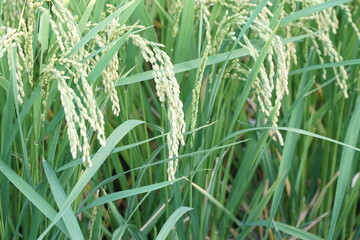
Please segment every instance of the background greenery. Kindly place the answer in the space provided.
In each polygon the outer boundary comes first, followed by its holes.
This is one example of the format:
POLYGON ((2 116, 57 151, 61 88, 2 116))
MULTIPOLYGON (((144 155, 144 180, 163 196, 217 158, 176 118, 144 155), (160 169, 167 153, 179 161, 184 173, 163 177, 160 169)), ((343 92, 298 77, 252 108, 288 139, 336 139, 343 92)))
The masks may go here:
MULTIPOLYGON (((289 239, 293 236, 302 239, 360 239, 360 181, 351 181, 360 170, 359 138, 360 118, 360 65, 359 39, 339 4, 345 4, 350 8, 354 24, 360 28, 360 2, 340 0, 301 2, 273 1, 269 9, 274 15, 270 28, 287 43, 295 42, 298 64, 291 63, 288 87, 290 93, 283 98, 278 125, 285 141, 284 147, 270 136, 273 129, 266 124, 266 115, 257 109, 251 86, 267 53, 268 44, 256 38, 245 24, 233 32, 239 40, 245 34, 258 45, 259 58, 254 60, 228 36, 208 59, 201 88, 199 109, 194 138, 190 132, 192 96, 197 72, 208 41, 202 13, 195 0, 184 0, 183 7, 177 8, 173 2, 164 0, 144 1, 116 1, 68 0, 67 6, 80 23, 85 18, 94 23, 99 23, 108 3, 118 7, 127 6, 118 16, 130 26, 138 22, 147 28, 139 33, 148 40, 165 44, 163 48, 171 58, 180 88, 187 127, 186 144, 180 150, 178 176, 173 184, 167 181, 166 166, 167 157, 166 138, 168 127, 166 108, 161 105, 155 93, 150 66, 143 62, 139 49, 127 40, 118 50, 122 74, 116 83, 122 110, 117 118, 106 105, 108 97, 103 91, 98 74, 93 85, 98 103, 104 114, 107 145, 101 148, 95 138, 91 138, 92 168, 84 166, 80 159, 72 160, 64 115, 55 81, 50 84, 46 121, 41 120, 42 105, 41 84, 35 80, 50 55, 37 39, 44 37, 39 31, 42 13, 36 15, 33 46, 35 87, 25 83, 26 97, 23 104, 19 104, 16 95, 14 62, 17 54, 10 50, 0 60, 0 115, 1 119, 0 164, 0 239, 166 239, 289 239), (306 22, 305 18, 333 7, 339 22, 337 34, 329 34, 336 51, 343 57, 343 61, 335 62, 323 55, 324 65, 320 61, 316 49, 326 48, 320 40, 316 47, 310 37, 316 35, 319 28, 313 20, 306 22), (336 83, 334 67, 345 66, 348 73, 348 99, 344 98, 343 92, 336 83), (252 71, 243 81, 229 76, 233 59, 238 59, 252 71), (285 28, 291 24, 296 25, 302 22, 314 30, 312 34, 299 30, 292 31, 293 36, 285 36, 285 28), (173 34, 178 19, 178 34, 173 34), (326 79, 322 78, 324 68, 327 72, 326 79), (290 6, 295 3, 295 12, 290 6)), ((204 1, 209 11, 210 34, 215 39, 219 23, 227 10, 229 15, 234 14, 232 6, 241 3, 230 1, 204 1)), ((267 2, 255 0, 249 10, 248 24, 256 17, 267 2)), ((0 1, 2 16, 7 14, 9 1, 0 1)), ((56 38, 49 32, 48 46, 56 45, 56 38)), ((28 1, 15 1, 23 10, 28 1)), ((51 4, 50 0, 42 5, 47 9, 51 4)))

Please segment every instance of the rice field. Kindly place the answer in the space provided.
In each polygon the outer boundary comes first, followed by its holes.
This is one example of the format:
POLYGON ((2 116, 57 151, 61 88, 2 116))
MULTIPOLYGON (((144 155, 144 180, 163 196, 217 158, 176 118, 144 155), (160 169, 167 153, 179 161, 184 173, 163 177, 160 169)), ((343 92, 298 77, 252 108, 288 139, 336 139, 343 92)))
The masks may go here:
POLYGON ((309 239, 360 239, 360 23, 360 0, 103 0, 0 0, 0 239, 175 239, 183 240, 194 239, 309 239))

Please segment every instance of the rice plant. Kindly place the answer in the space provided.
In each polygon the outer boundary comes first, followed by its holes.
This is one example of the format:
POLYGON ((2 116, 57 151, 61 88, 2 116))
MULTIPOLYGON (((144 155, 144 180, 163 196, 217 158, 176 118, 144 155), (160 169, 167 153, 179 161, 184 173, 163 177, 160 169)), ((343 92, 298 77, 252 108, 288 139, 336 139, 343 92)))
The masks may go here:
POLYGON ((0 0, 0 239, 312 239, 360 239, 360 51, 360 0, 253 0, 80 0, 0 0))

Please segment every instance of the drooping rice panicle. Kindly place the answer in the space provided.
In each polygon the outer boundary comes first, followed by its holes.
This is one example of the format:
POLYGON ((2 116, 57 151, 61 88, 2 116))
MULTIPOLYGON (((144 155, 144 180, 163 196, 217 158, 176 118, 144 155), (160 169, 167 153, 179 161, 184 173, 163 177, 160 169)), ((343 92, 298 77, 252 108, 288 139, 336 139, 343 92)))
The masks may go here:
MULTIPOLYGON (((6 52, 8 52, 11 48, 15 47, 17 48, 16 67, 16 72, 17 94, 18 92, 17 98, 19 103, 22 104, 25 97, 24 86, 24 84, 22 78, 22 72, 24 69, 23 65, 19 62, 21 61, 19 60, 26 61, 24 54, 24 51, 22 47, 22 43, 24 38, 24 33, 15 29, 10 27, 0 26, 0 58, 2 58, 6 52)), ((10 62, 10 58, 8 58, 9 63, 9 67, 11 65, 10 62)))
POLYGON ((0 0, 0 239, 166 239, 266 239, 303 237, 309 239, 356 239, 360 237, 358 207, 360 186, 358 165, 360 124, 360 62, 359 1, 315 0, 266 1, 260 0, 104 0, 0 0))
MULTIPOLYGON (((200 95, 201 86, 207 61, 212 49, 212 44, 211 29, 209 19, 210 13, 205 4, 203 1, 199 1, 200 7, 202 10, 202 17, 204 22, 205 28, 205 34, 207 43, 206 44, 197 73, 194 86, 192 100, 192 117, 190 129, 192 130, 195 129, 196 125, 197 118, 199 105, 200 95)), ((195 134, 193 134, 193 136, 191 140, 191 145, 193 145, 195 134)))
POLYGON ((170 16, 172 16, 174 20, 174 24, 172 34, 173 37, 175 38, 179 30, 179 24, 181 13, 185 3, 185 0, 173 0, 175 1, 170 1, 169 8, 168 6, 170 16))
MULTIPOLYGON (((82 37, 77 26, 75 19, 62 2, 57 2, 52 6, 51 10, 54 15, 50 17, 49 21, 53 32, 55 34, 59 47, 57 50, 59 54, 52 57, 41 73, 43 105, 43 112, 46 108, 46 101, 48 94, 49 85, 52 80, 56 80, 61 97, 62 104, 64 108, 65 116, 68 127, 67 133, 69 137, 72 156, 74 159, 79 151, 82 155, 83 162, 87 162, 91 166, 92 164, 89 155, 89 141, 87 135, 87 129, 86 122, 90 124, 91 128, 96 132, 99 143, 104 146, 105 144, 104 118, 102 113, 99 109, 96 102, 92 87, 87 80, 87 75, 91 70, 91 66, 88 61, 84 63, 80 62, 88 53, 84 48, 80 49, 77 53, 67 57, 71 50, 82 37), (69 76, 65 75, 65 72, 57 69, 65 68, 76 88, 76 93, 72 88, 68 86, 69 76), (80 129, 78 133, 77 127, 80 129)), ((41 11, 45 12, 47 10, 40 7, 41 11)))
MULTIPOLYGON (((143 58, 152 65, 153 71, 153 75, 156 86, 157 94, 161 103, 165 103, 167 99, 168 107, 168 117, 170 125, 170 132, 167 136, 168 149, 169 153, 169 158, 178 157, 179 144, 185 145, 184 139, 183 135, 185 131, 185 127, 184 114, 182 109, 183 105, 180 99, 180 91, 170 59, 163 50, 159 50, 161 45, 150 42, 137 35, 130 35, 130 37, 133 41, 134 44, 140 48, 143 58)), ((175 180, 175 175, 178 164, 178 159, 168 161, 168 177, 169 181, 175 180)))

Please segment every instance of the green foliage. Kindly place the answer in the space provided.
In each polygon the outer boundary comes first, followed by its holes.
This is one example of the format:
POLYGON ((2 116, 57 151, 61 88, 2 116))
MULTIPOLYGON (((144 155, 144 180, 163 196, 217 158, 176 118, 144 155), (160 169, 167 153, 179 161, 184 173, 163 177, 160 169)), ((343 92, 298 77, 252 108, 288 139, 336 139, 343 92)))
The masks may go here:
POLYGON ((360 182, 359 178, 360 166, 360 6, 357 0, 266 1, 218 0, 148 0, 68 1, 0 0, 0 239, 310 239, 360 239, 360 182), (187 129, 181 129, 181 121, 185 121, 187 129), (172 172, 177 179, 168 178, 172 172), (180 145, 183 137, 186 145, 180 145))

